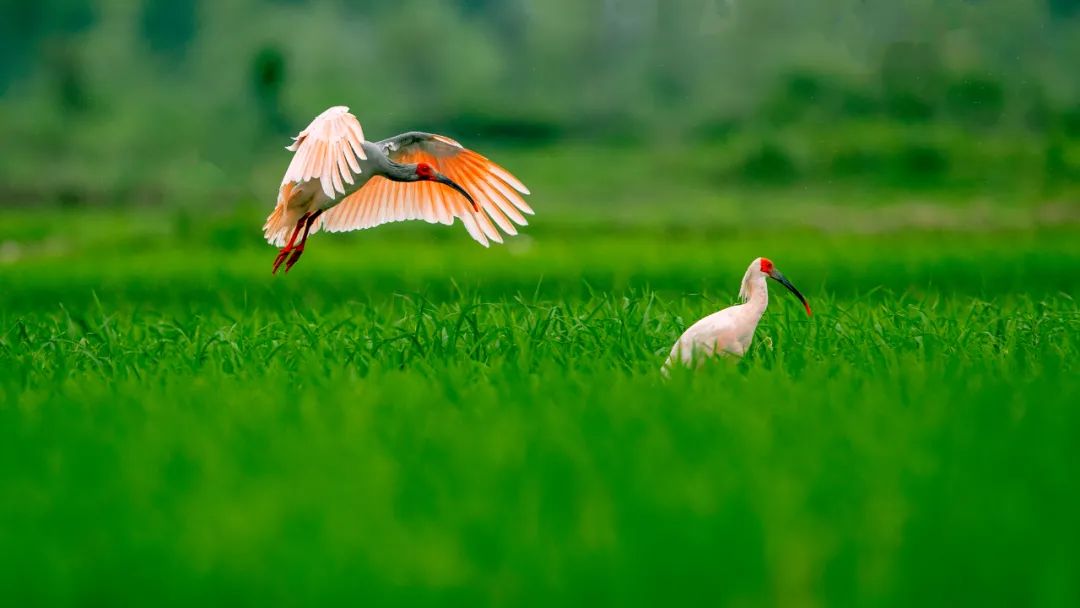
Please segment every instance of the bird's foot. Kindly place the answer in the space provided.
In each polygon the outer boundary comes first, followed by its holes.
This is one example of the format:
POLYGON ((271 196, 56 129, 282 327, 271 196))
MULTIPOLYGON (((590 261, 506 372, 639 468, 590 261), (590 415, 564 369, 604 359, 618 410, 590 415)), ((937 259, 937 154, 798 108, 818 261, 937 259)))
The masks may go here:
POLYGON ((285 264, 285 272, 287 273, 292 267, 300 258, 304 251, 303 247, 301 246, 292 251, 292 255, 290 256, 288 260, 285 264))
POLYGON ((279 252, 273 264, 272 274, 276 274, 280 267, 285 261, 291 251, 288 247, 283 247, 279 252))

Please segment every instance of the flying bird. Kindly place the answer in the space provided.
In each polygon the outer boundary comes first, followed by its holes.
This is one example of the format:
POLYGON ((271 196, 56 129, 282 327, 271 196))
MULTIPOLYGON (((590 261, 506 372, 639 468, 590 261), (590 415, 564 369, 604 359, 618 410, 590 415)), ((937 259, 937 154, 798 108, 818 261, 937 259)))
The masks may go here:
POLYGON ((664 375, 677 362, 687 366, 713 356, 726 353, 740 357, 744 355, 750 345, 756 328, 768 304, 767 277, 779 282, 795 295, 804 305, 807 315, 811 315, 811 309, 805 298, 791 282, 766 258, 757 258, 749 266, 742 280, 740 298, 744 303, 723 309, 699 320, 684 332, 674 345, 663 367, 664 375))
POLYGON ((503 243, 502 233, 517 235, 517 226, 528 225, 524 215, 535 213, 522 197, 530 192, 512 173, 446 136, 420 132, 409 132, 374 143, 366 140, 358 119, 343 105, 325 110, 294 138, 294 142, 285 149, 295 152, 280 186, 276 206, 263 227, 266 240, 281 248, 273 265, 274 274, 284 262, 286 272, 300 259, 309 236, 320 231, 341 232, 375 227, 385 223, 418 219, 431 223, 451 224, 459 218, 472 238, 487 248, 490 241, 503 243))

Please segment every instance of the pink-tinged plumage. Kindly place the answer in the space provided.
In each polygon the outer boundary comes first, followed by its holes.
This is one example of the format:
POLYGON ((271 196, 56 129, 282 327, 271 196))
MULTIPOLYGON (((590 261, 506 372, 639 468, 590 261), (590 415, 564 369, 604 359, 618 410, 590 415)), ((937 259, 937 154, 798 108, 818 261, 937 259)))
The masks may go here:
POLYGON ((504 168, 450 138, 441 135, 411 132, 378 142, 365 141, 362 126, 345 106, 334 106, 316 117, 286 149, 295 152, 281 183, 277 203, 263 228, 269 243, 282 247, 273 269, 286 262, 286 271, 299 257, 309 236, 320 231, 337 232, 365 229, 391 222, 418 220, 449 225, 459 218, 471 237, 485 247, 492 241, 502 244, 504 235, 517 235, 517 226, 528 225, 525 216, 535 213, 522 197, 530 193, 523 183, 504 168))
POLYGON ((725 355, 743 356, 751 344, 755 330, 768 304, 768 291, 766 278, 771 278, 782 284, 798 297, 805 307, 808 317, 811 313, 811 309, 803 296, 767 258, 757 258, 749 265, 741 283, 740 296, 744 303, 729 307, 703 318, 695 323, 683 333, 673 346, 662 370, 666 376, 673 365, 692 366, 714 356, 725 355))

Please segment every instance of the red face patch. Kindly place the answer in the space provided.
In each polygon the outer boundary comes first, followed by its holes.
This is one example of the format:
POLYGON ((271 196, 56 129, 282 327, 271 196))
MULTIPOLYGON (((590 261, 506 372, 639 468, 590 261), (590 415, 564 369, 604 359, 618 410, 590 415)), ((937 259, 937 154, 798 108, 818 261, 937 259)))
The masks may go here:
POLYGON ((760 268, 763 273, 769 273, 773 271, 774 267, 773 263, 767 258, 761 258, 760 264, 760 268))
POLYGON ((417 176, 423 179, 430 179, 434 177, 434 172, 433 168, 429 164, 421 162, 417 164, 416 170, 417 176))

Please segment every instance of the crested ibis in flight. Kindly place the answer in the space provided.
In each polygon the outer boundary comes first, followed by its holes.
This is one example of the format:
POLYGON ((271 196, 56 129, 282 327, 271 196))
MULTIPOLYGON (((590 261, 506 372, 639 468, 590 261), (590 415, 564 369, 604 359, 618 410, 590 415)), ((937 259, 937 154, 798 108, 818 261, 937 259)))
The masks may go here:
POLYGON ((750 345, 756 328, 768 304, 767 277, 776 281, 793 293, 804 305, 807 315, 811 314, 810 306, 799 291, 774 265, 768 258, 757 258, 749 266, 742 280, 740 298, 744 303, 726 308, 701 319, 695 323, 683 333, 674 345, 663 367, 664 375, 676 361, 686 366, 712 356, 726 353, 740 357, 744 355, 750 345))
POLYGON ((286 149, 295 152, 279 189, 277 204, 263 227, 266 240, 281 248, 273 266, 274 274, 284 262, 286 273, 302 255, 308 237, 320 230, 339 232, 370 228, 386 223, 416 219, 449 225, 459 218, 472 238, 487 248, 489 241, 502 242, 502 233, 517 235, 516 225, 528 225, 524 215, 534 213, 522 196, 530 192, 512 173, 445 136, 412 131, 377 142, 366 141, 359 121, 343 106, 334 106, 316 117, 286 149))

